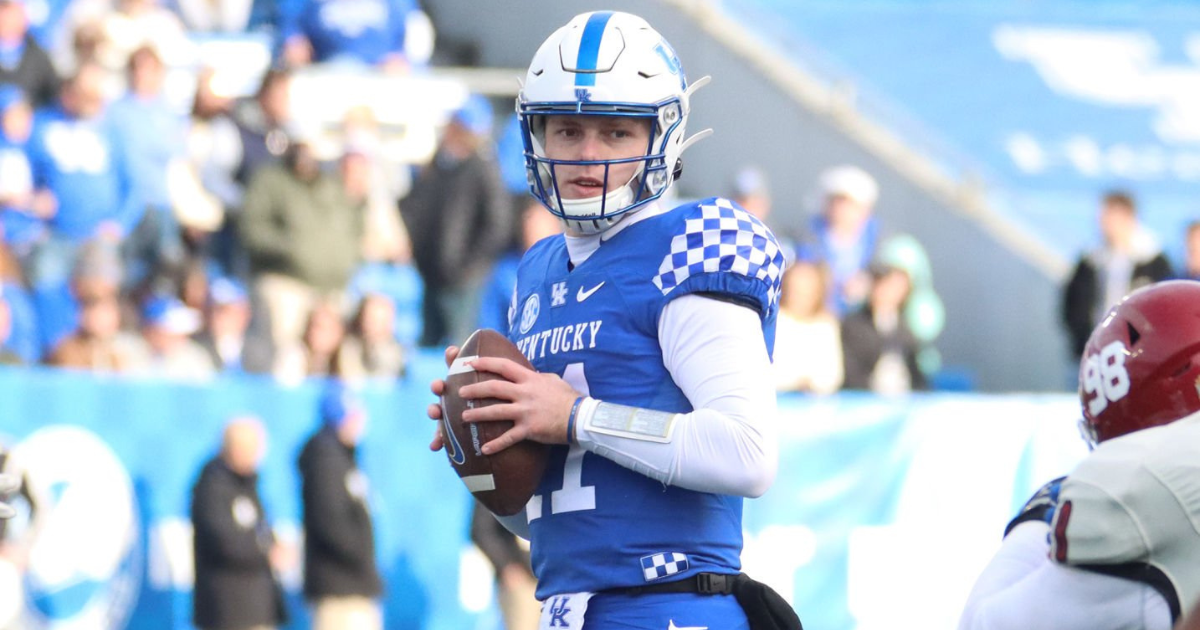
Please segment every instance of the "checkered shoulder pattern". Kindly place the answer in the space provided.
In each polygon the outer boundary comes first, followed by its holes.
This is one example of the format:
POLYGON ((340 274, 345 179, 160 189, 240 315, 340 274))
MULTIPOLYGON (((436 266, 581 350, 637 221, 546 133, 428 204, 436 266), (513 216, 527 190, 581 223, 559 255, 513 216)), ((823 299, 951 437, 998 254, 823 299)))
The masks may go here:
POLYGON ((669 254, 665 255, 653 283, 666 295, 694 274, 725 272, 738 274, 763 281, 767 286, 768 313, 777 310, 784 263, 782 250, 774 235, 758 218, 724 198, 717 198, 708 203, 699 204, 699 215, 693 210, 686 220, 684 231, 672 237, 669 254))

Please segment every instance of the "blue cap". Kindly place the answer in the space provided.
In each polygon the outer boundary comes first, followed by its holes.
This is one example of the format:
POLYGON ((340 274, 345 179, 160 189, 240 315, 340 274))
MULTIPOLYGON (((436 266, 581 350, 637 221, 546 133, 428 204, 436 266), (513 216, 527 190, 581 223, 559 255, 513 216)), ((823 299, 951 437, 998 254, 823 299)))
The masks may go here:
POLYGON ((490 135, 493 126, 494 118, 493 110, 489 101, 481 95, 474 94, 469 96, 460 108, 453 114, 453 120, 474 134, 481 136, 490 135))
POLYGON ((210 282, 209 287, 209 299, 212 304, 222 306, 233 304, 243 303, 248 300, 248 294, 244 286, 235 280, 225 277, 218 277, 210 282))
POLYGON ((327 426, 334 428, 339 428, 345 420, 356 413, 360 413, 363 409, 362 403, 355 393, 341 381, 331 381, 322 393, 319 404, 319 409, 322 422, 327 426))
POLYGON ((141 314, 143 325, 158 328, 162 328, 174 333, 188 335, 199 329, 201 323, 199 315, 195 310, 188 307, 177 298, 167 295, 152 296, 144 303, 141 314))
POLYGON ((4 112, 14 105, 21 102, 29 103, 22 89, 15 84, 2 84, 0 87, 0 113, 4 112))
POLYGON ((769 194, 769 187, 765 173, 757 167, 750 166, 742 169, 737 173, 734 182, 734 194, 738 197, 745 197, 769 194))

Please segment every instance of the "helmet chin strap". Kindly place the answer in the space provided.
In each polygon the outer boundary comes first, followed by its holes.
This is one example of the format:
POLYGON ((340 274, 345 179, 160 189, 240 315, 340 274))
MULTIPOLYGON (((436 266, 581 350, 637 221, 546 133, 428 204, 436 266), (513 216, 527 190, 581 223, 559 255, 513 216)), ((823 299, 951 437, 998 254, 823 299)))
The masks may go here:
POLYGON ((592 235, 600 233, 608 229, 628 213, 622 213, 615 216, 600 217, 602 209, 623 208, 633 204, 635 200, 635 182, 642 173, 645 165, 643 161, 627 182, 609 193, 581 199, 563 199, 556 196, 563 219, 569 228, 584 235, 592 235))

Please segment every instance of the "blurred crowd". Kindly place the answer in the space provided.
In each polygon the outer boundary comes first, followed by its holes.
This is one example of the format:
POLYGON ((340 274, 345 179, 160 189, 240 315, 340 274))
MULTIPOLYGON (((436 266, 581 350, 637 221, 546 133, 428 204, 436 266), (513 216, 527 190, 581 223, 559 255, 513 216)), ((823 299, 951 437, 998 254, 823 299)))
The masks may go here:
MULTIPOLYGON (((416 164, 385 152, 384 126, 369 102, 347 108, 335 125, 313 118, 311 105, 298 114, 294 82, 315 67, 386 77, 410 76, 429 63, 429 52, 414 54, 410 39, 431 40, 431 22, 411 0, 316 0, 194 2, 186 0, 0 0, 0 360, 14 364, 45 364, 67 368, 191 380, 231 371, 270 375, 288 384, 310 377, 397 378, 414 349, 458 342, 478 327, 505 328, 516 264, 525 248, 560 227, 528 199, 516 117, 499 118, 486 98, 470 95, 440 124, 433 154, 416 164), (231 91, 229 73, 202 65, 188 45, 206 36, 266 36, 271 59, 243 97, 231 91)), ((925 255, 912 239, 882 241, 873 210, 879 189, 871 175, 848 165, 827 171, 818 183, 823 205, 807 226, 774 226, 792 238, 793 268, 787 275, 777 354, 781 389, 827 393, 846 387, 894 393, 923 388, 941 315, 925 255)), ((752 167, 735 174, 731 196, 767 221, 771 195, 764 174, 752 167)))
MULTIPOLYGON (((221 0, 0 0, 0 362, 195 380, 230 371, 269 375, 287 384, 320 375, 353 379, 401 377, 414 349, 462 341, 475 327, 505 328, 516 264, 525 247, 560 228, 528 198, 519 129, 514 116, 498 116, 488 98, 467 95, 440 119, 428 154, 417 160, 387 150, 389 128, 368 96, 339 112, 339 119, 314 118, 314 103, 296 97, 296 81, 314 70, 385 78, 419 76, 432 62, 432 23, 415 0, 221 0), (268 57, 260 71, 237 73, 205 65, 195 46, 214 37, 261 41, 268 57)), ((801 223, 784 224, 771 215, 770 183, 753 165, 731 173, 728 195, 772 226, 790 250, 775 354, 778 390, 826 393, 849 389, 892 394, 946 385, 934 343, 946 321, 927 255, 915 238, 884 229, 874 211, 881 192, 873 176, 855 165, 828 168, 812 185, 818 203, 801 223)), ((1189 230, 1189 267, 1174 272, 1154 239, 1139 225, 1133 197, 1114 192, 1101 203, 1102 246, 1083 256, 1064 294, 1063 320, 1076 347, 1112 297, 1151 280, 1200 274, 1200 229, 1189 230)))
POLYGON ((397 202, 411 191, 420 194, 435 171, 457 173, 461 165, 483 161, 488 173, 468 172, 462 220, 474 226, 476 205, 487 204, 491 240, 470 253, 487 265, 510 242, 498 227, 509 218, 512 200, 499 183, 493 155, 483 151, 492 113, 485 100, 473 97, 452 117, 432 164, 415 166, 391 158, 384 150, 384 130, 369 104, 349 108, 333 130, 328 121, 294 114, 293 78, 318 66, 383 78, 407 76, 429 61, 427 51, 411 59, 413 26, 419 41, 432 37, 427 17, 410 0, 160 2, 156 0, 5 0, 0 3, 0 351, 3 362, 202 380, 224 370, 269 374, 287 383, 323 375, 394 378, 403 374, 407 352, 419 341, 421 284, 405 222, 438 231, 440 210, 416 198, 402 220, 397 202), (271 58, 250 94, 237 96, 230 73, 201 65, 195 41, 222 35, 235 41, 267 39, 271 58))
MULTIPOLYGON (((934 289, 930 263, 921 243, 907 234, 894 234, 885 238, 875 208, 881 194, 875 177, 855 165, 840 165, 823 171, 815 184, 817 206, 806 224, 773 226, 783 238, 789 261, 784 275, 775 344, 774 362, 777 390, 827 394, 843 390, 869 391, 882 395, 897 395, 930 388, 930 376, 939 369, 939 358, 932 344, 943 328, 945 311, 934 289)), ((750 166, 735 176, 731 197, 761 219, 770 223, 771 197, 764 173, 750 166)))

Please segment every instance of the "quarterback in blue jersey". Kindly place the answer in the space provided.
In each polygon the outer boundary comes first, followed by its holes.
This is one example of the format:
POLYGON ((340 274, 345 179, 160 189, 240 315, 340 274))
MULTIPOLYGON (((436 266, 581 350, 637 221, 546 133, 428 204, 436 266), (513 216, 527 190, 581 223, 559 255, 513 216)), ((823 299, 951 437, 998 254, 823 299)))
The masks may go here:
MULTIPOLYGON (((512 530, 530 540, 542 609, 541 628, 748 629, 748 617, 724 584, 740 570, 742 498, 759 496, 772 484, 777 466, 776 411, 770 368, 783 257, 774 235, 758 220, 728 200, 715 197, 669 209, 658 201, 682 172, 681 153, 707 131, 685 138, 691 95, 707 78, 689 83, 673 48, 640 17, 613 11, 579 15, 548 38, 535 55, 518 100, 531 193, 566 226, 566 234, 541 240, 522 258, 509 318, 509 337, 537 369, 533 372, 505 359, 477 358, 470 365, 505 377, 461 388, 461 396, 510 401, 464 412, 465 421, 512 420, 514 428, 482 448, 490 454, 527 439, 555 446, 538 490, 521 514, 501 520, 512 530)), ((432 391, 440 396, 445 383, 435 380, 432 391)), ((440 419, 441 409, 432 404, 428 415, 440 419)), ((430 446, 441 448, 440 434, 430 446)))

